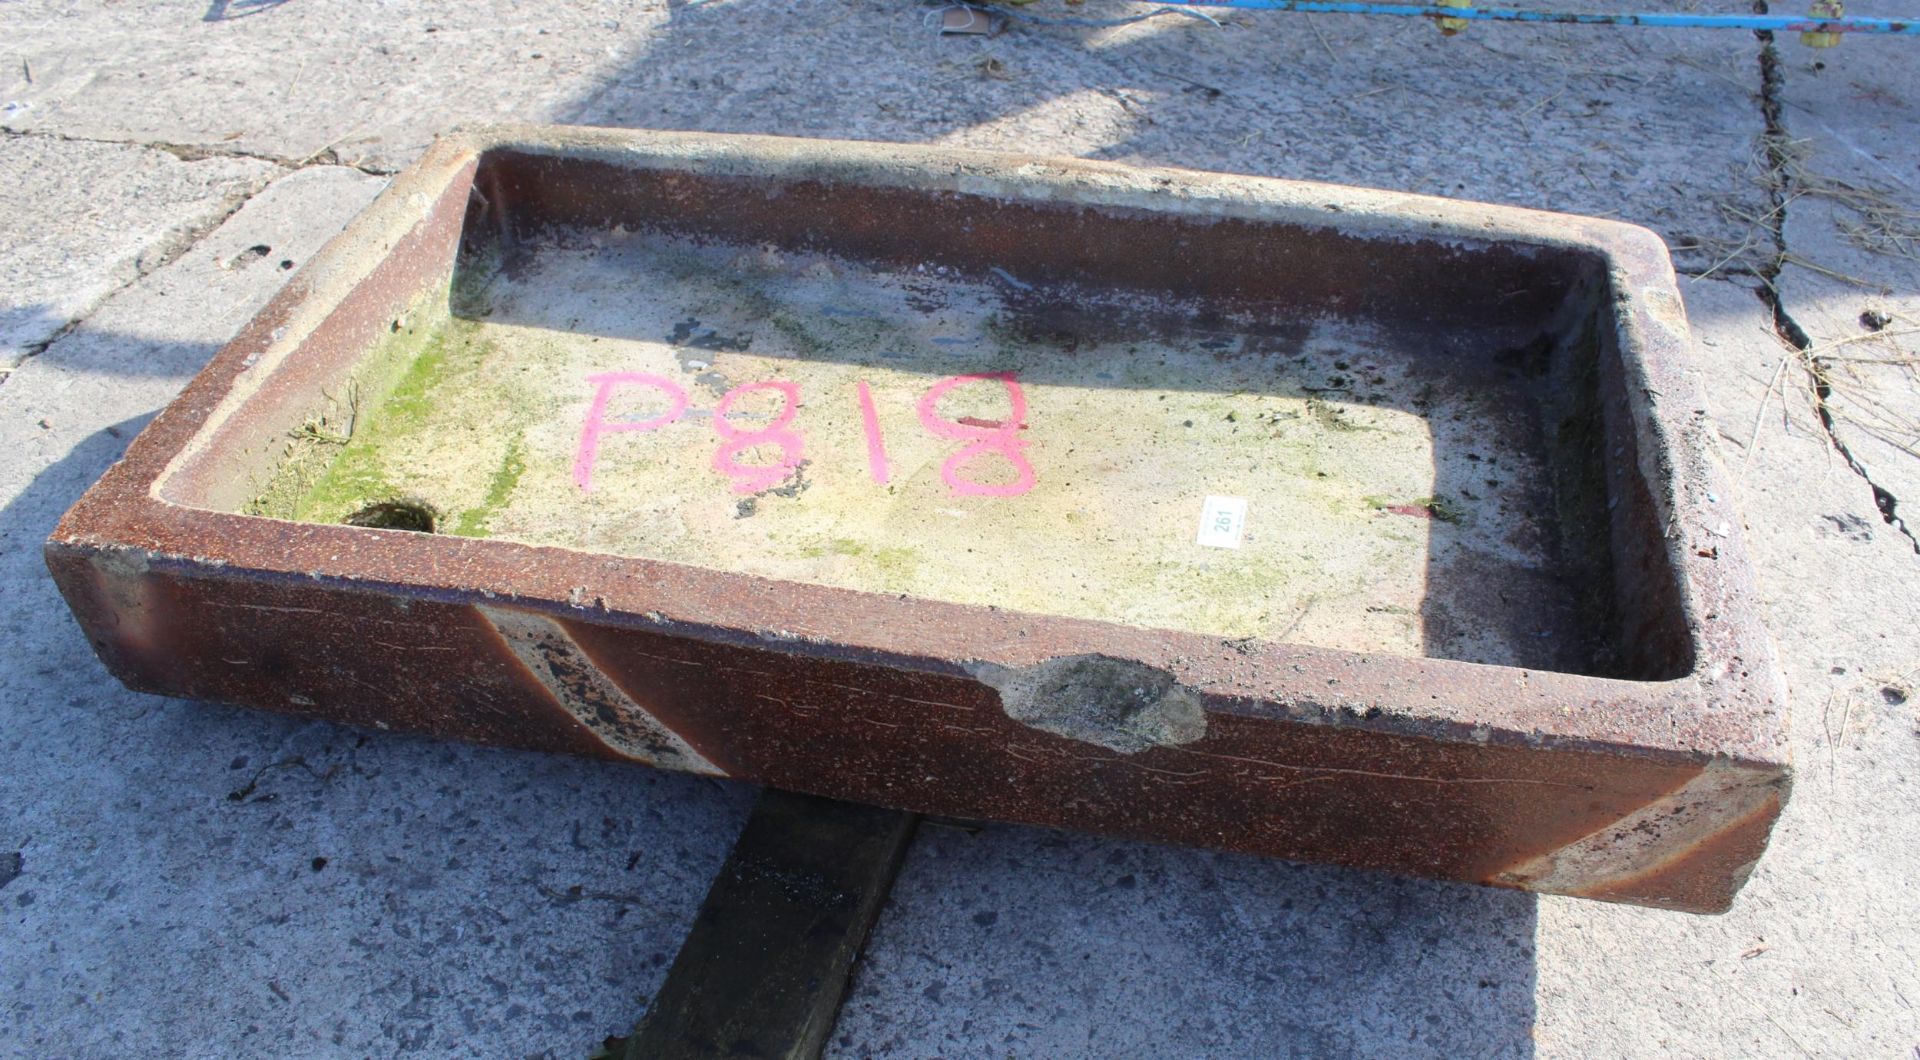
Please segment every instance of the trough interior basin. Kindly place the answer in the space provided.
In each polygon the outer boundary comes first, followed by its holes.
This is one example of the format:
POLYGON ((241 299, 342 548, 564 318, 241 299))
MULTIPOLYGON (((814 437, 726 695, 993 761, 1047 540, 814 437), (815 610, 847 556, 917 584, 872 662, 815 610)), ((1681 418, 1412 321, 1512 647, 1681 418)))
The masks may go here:
POLYGON ((372 345, 314 352, 303 384, 263 390, 210 459, 229 467, 174 490, 176 502, 277 519, 510 540, 856 590, 1214 636, 1655 681, 1685 674, 1692 656, 1644 498, 1614 495, 1636 481, 1632 434, 1603 411, 1619 380, 1603 259, 1587 249, 1469 243, 1277 220, 1186 216, 1134 208, 711 173, 633 171, 595 160, 500 150, 481 155, 451 271, 430 277, 372 345))

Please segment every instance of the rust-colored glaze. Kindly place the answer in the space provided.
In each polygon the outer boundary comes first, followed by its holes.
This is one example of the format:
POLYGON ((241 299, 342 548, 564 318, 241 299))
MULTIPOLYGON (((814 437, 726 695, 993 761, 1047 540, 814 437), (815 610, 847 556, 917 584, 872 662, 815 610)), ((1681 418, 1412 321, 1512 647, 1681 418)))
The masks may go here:
POLYGON ((348 724, 422 732, 447 738, 607 757, 618 757, 562 707, 509 651, 497 632, 472 606, 267 580, 183 577, 168 569, 142 570, 74 552, 54 556, 53 571, 108 667, 133 689, 240 704, 286 713, 319 714, 348 724))
POLYGON ((1513 862, 1578 839, 1678 787, 1699 772, 1698 766, 1573 751, 1554 753, 1363 732, 1337 726, 1289 724, 1283 712, 1256 707, 1254 713, 1209 712, 1205 738, 1195 743, 1124 754, 1025 727, 1002 712, 996 691, 972 678, 905 671, 570 622, 572 635, 606 672, 733 775, 778 786, 937 813, 1028 822, 1257 853, 1285 849, 1294 857, 1439 877, 1489 880, 1513 862))
POLYGON ((611 162, 504 151, 491 168, 501 195, 521 204, 515 237, 533 241, 544 224, 603 230, 632 217, 656 218, 665 231, 832 253, 894 265, 937 263, 977 272, 997 266, 1036 286, 1072 285, 1092 298, 1115 287, 1204 297, 1224 307, 1271 306, 1277 301, 1415 327, 1429 336, 1438 327, 1484 327, 1489 321, 1545 316, 1579 275, 1597 270, 1600 255, 1543 255, 1521 244, 1468 248, 1446 239, 1421 238, 1414 246, 1386 243, 1358 245, 1336 225, 1302 228, 1277 241, 1269 224, 1228 216, 1199 227, 1150 208, 1117 206, 1079 212, 994 196, 796 180, 771 197, 755 179, 663 170, 640 174, 611 162))
POLYGON ((260 313, 64 519, 46 548, 55 578, 109 670, 136 688, 472 740, 651 762, 913 810, 1026 822, 1697 911, 1724 910, 1763 846, 1787 783, 1783 693, 1750 595, 1740 536, 1685 366, 1688 339, 1665 250, 1648 232, 1606 222, 1314 185, 925 149, 679 134, 502 128, 445 138, 260 313), (1037 317, 1114 286, 1195 290, 1225 304, 1266 304, 1268 315, 1347 312, 1434 337, 1487 328, 1523 338, 1586 321, 1594 328, 1593 439, 1578 452, 1604 486, 1579 525, 1605 541, 1593 572, 1619 634, 1617 674, 1601 677, 1248 642, 843 590, 514 542, 284 522, 233 513, 313 397, 456 268, 463 241, 537 241, 557 225, 660 225, 884 260, 910 254, 967 268, 1006 263, 1038 286, 1037 317), (1003 700, 1019 674, 1072 657, 1170 680, 1177 719, 1160 742, 1130 754, 1016 719, 1003 700))

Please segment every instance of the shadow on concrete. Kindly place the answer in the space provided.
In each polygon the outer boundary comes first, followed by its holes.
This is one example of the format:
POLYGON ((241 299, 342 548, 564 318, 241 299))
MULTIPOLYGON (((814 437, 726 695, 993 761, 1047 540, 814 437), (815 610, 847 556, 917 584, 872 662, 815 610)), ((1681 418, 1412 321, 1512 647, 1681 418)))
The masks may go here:
MULTIPOLYGON (((72 319, 43 303, 28 303, 20 305, 0 305, 0 350, 11 349, 18 352, 10 356, 23 359, 41 351, 73 324, 72 319)), ((0 374, 11 369, 6 360, 0 360, 0 374)))
MULTIPOLYGON (((843 3, 668 0, 666 27, 544 118, 565 123, 930 143, 1074 156, 1375 187, 1619 218, 1659 230, 1686 263, 1706 268, 1725 251, 1699 249, 1703 240, 1739 243, 1749 232, 1721 209, 1767 208, 1758 186, 1701 173, 1676 179, 1676 167, 1720 149, 1727 158, 1745 158, 1761 129, 1749 86, 1758 46, 1744 34, 1702 35, 1662 29, 1618 34, 1573 27, 1479 26, 1448 40, 1427 20, 1221 11, 1226 29, 1171 15, 1117 30, 1010 23, 998 36, 940 36, 926 19, 939 5, 913 7, 882 0, 843 3), (1655 63, 1673 63, 1680 76, 1648 75, 1655 63)), ((1131 10, 1046 6, 1046 16, 1108 16, 1131 10)))
MULTIPOLYGON (((262 1016, 271 1010, 273 1048, 332 1055, 580 1053, 631 1024, 637 1003, 661 978, 752 795, 705 779, 547 755, 448 744, 127 691, 102 669, 53 587, 40 547, 63 513, 121 454, 154 413, 113 417, 81 402, 55 408, 42 452, 77 438, 4 499, 0 521, 0 808, 0 858, 14 875, 0 886, 0 1050, 55 1056, 124 1050, 135 1027, 142 1049, 166 1055, 250 1055, 263 1050, 262 1016)), ((181 378, 213 354, 213 345, 168 343, 85 330, 50 347, 0 388, 11 410, 86 390, 87 380, 146 367, 111 384, 117 405, 158 407, 181 378)))
POLYGON ((1536 897, 1527 894, 1009 827, 965 828, 924 825, 870 943, 835 1034, 837 1055, 1203 1056, 1220 1057, 1456 1056, 1523 1057, 1533 1055, 1536 897))
POLYGON ((207 10, 202 17, 202 21, 209 22, 230 21, 268 12, 288 1, 286 0, 210 0, 207 10))

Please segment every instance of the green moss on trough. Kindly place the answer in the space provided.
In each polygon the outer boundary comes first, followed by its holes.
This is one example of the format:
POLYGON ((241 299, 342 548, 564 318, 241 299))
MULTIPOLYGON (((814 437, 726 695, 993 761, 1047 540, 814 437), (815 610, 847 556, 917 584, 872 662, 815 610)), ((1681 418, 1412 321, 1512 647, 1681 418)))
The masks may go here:
POLYGON ((508 444, 505 456, 489 482, 485 499, 482 505, 462 512, 451 529, 452 534, 467 537, 486 537, 491 517, 505 507, 526 468, 524 434, 515 434, 508 444))
POLYGON ((387 478, 385 450, 392 442, 416 434, 426 426, 435 408, 436 396, 453 373, 472 368, 481 346, 465 341, 475 325, 455 319, 430 332, 424 345, 399 378, 385 400, 367 414, 329 468, 302 499, 294 515, 297 520, 337 522, 366 505, 392 499, 401 489, 387 478))

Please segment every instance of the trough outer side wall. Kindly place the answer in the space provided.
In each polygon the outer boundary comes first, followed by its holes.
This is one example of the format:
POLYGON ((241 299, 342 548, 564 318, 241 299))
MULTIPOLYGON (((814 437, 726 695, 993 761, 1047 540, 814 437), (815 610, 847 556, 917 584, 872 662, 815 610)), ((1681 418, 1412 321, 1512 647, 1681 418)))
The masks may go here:
POLYGON ((1201 694, 1204 734, 1127 753, 1032 726, 1009 715, 999 688, 948 659, 876 660, 845 650, 790 651, 610 621, 585 609, 566 616, 458 593, 419 598, 376 585, 343 585, 233 570, 210 576, 185 563, 124 548, 52 545, 48 560, 61 590, 108 670, 133 689, 455 739, 638 762, 925 813, 1005 821, 1701 912, 1723 912, 1759 854, 1782 797, 1780 773, 1615 749, 1544 748, 1422 736, 1315 720, 1313 711, 1201 694), (546 645, 534 652, 514 642, 532 627, 546 645))

